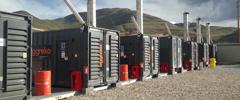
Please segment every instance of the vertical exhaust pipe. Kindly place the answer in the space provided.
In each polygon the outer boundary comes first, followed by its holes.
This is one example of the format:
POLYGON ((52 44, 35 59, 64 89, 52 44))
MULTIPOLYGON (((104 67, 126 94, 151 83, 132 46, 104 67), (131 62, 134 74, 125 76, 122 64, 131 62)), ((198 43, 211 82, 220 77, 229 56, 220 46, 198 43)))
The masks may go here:
POLYGON ((210 23, 206 23, 206 29, 207 27, 206 36, 206 40, 208 44, 211 44, 211 36, 210 23))
POLYGON ((197 43, 202 43, 201 29, 201 22, 200 24, 201 18, 197 18, 196 28, 197 30, 197 43))
POLYGON ((190 41, 189 31, 189 27, 188 18, 189 12, 184 12, 183 16, 184 26, 184 41, 190 41))
POLYGON ((80 16, 78 12, 73 5, 69 0, 64 0, 64 1, 69 8, 73 13, 78 21, 81 25, 85 25, 85 23, 81 16, 80 16))
POLYGON ((88 26, 91 26, 96 27, 96 0, 87 0, 87 22, 88 26))
POLYGON ((143 7, 142 9, 143 4, 142 0, 136 0, 136 9, 137 15, 136 13, 137 18, 137 22, 141 31, 140 30, 141 34, 144 34, 143 25, 143 7))

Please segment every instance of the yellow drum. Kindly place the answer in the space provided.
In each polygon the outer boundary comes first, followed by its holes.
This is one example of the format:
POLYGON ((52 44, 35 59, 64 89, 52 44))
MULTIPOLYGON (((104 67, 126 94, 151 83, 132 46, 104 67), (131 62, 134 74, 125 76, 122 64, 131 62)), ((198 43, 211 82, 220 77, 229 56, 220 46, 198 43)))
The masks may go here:
POLYGON ((216 58, 210 58, 210 68, 216 68, 216 58))

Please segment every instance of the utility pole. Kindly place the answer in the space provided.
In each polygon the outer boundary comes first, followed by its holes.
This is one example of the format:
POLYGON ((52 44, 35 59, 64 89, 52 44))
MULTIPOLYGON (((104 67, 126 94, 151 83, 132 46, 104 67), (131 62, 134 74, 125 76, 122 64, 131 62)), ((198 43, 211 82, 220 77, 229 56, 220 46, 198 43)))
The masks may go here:
POLYGON ((143 1, 141 0, 136 0, 136 11, 137 13, 136 14, 137 18, 137 22, 140 28, 141 32, 141 34, 144 34, 143 25, 143 1))
POLYGON ((87 0, 87 22, 88 26, 91 26, 96 27, 96 0, 87 0))

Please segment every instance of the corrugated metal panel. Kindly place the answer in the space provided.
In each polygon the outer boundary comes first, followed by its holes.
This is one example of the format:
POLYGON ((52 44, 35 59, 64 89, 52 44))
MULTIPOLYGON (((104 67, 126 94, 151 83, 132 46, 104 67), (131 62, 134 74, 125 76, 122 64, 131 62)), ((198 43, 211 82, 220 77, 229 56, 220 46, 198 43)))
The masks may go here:
POLYGON ((217 44, 217 63, 220 64, 240 64, 240 52, 239 54, 240 48, 240 44, 217 44))
POLYGON ((178 38, 177 41, 177 60, 178 66, 176 67, 181 68, 182 68, 182 42, 181 38, 178 38))
POLYGON ((105 50, 106 54, 105 58, 106 70, 106 82, 107 84, 116 83, 119 79, 119 69, 120 65, 119 62, 120 64, 119 49, 119 36, 117 32, 113 31, 106 31, 104 37, 105 35, 105 43, 106 45, 105 50))
POLYGON ((103 72, 104 74, 103 69, 104 68, 103 61, 103 56, 104 58, 103 53, 104 53, 103 48, 103 31, 101 30, 94 29, 90 29, 90 45, 91 43, 90 48, 90 58, 88 59, 92 59, 90 61, 90 66, 89 71, 90 69, 89 76, 89 80, 91 80, 90 86, 94 86, 98 84, 103 84, 103 76, 104 78, 103 72))
POLYGON ((151 43, 151 38, 148 36, 144 36, 144 45, 143 43, 144 49, 144 76, 148 76, 152 73, 150 72, 151 70, 151 59, 152 61, 151 57, 152 59, 151 50, 151 46, 152 48, 151 43))
POLYGON ((151 61, 152 65, 152 69, 151 67, 152 70, 151 73, 154 74, 158 74, 160 65, 159 58, 160 58, 159 55, 160 57, 159 50, 159 41, 157 37, 152 37, 152 41, 151 45, 152 43, 152 48, 151 52, 153 53, 151 53, 152 57, 152 61, 151 59, 152 63, 151 61))
POLYGON ((3 68, 0 68, 0 78, 2 74, 3 76, 3 83, 1 79, 0 82, 0 87, 3 87, 3 91, 0 91, 0 100, 3 96, 3 98, 9 98, 14 97, 15 99, 21 99, 25 98, 29 95, 31 94, 31 70, 30 72, 31 66, 31 18, 26 16, 12 14, 8 13, 0 12, 0 31, 2 31, 0 37, 3 36, 5 39, 5 46, 7 46, 3 49, 0 49, 0 52, 3 52, 3 57, 0 62, 3 62, 3 68), (18 97, 16 98, 16 96, 20 96, 18 97))

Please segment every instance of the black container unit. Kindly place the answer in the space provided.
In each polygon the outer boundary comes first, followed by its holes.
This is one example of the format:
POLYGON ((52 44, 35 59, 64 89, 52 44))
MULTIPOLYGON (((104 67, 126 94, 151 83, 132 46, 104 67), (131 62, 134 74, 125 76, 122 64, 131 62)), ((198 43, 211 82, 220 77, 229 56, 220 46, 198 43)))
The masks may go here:
POLYGON ((182 56, 184 69, 187 70, 193 70, 196 64, 194 63, 196 63, 195 58, 196 60, 196 56, 195 51, 196 53, 195 48, 196 50, 194 42, 190 41, 185 41, 187 42, 183 42, 183 49, 182 47, 183 51, 181 52, 183 52, 182 56))
POLYGON ((180 73, 181 73, 183 69, 182 58, 182 39, 181 38, 177 38, 177 72, 180 73))
POLYGON ((129 78, 138 78, 141 80, 142 78, 150 76, 154 74, 158 74, 158 70, 159 62, 158 63, 159 55, 159 47, 158 39, 153 37, 148 36, 139 34, 139 35, 126 36, 122 36, 121 39, 121 64, 128 64, 129 68, 129 78), (134 72, 133 71, 133 66, 138 66, 140 69, 139 77, 133 77, 133 73, 136 73, 134 72))
POLYGON ((204 43, 198 43, 198 52, 199 56, 198 54, 199 62, 199 67, 204 67, 208 66, 209 62, 208 59, 209 61, 209 55, 208 51, 209 53, 208 44, 204 43))
POLYGON ((177 48, 178 50, 177 44, 179 37, 173 36, 168 36, 166 37, 161 37, 160 40, 160 66, 161 64, 160 69, 160 73, 165 73, 165 72, 169 74, 173 74, 177 72, 178 63, 177 62, 178 58, 177 53, 178 55, 178 51, 177 48))
POLYGON ((17 100, 26 99, 31 96, 31 43, 31 17, 14 14, 2 12, 0 12, 0 65, 0 100, 4 99, 9 100, 17 100))
POLYGON ((43 51, 41 55, 35 55, 32 59, 36 61, 36 65, 40 63, 47 62, 47 64, 40 66, 40 68, 51 70, 52 74, 52 81, 53 86, 70 88, 71 84, 71 73, 76 72, 81 72, 82 76, 82 80, 83 92, 89 87, 94 87, 101 86, 109 84, 113 84, 119 81, 119 39, 119 35, 117 31, 110 30, 106 29, 86 27, 82 30, 78 29, 71 29, 55 31, 43 32, 33 33, 33 45, 34 51, 41 50, 48 50, 52 53, 45 54, 47 53, 43 51), (48 60, 44 61, 43 58, 48 60), (44 68, 42 66, 48 67, 44 68))

